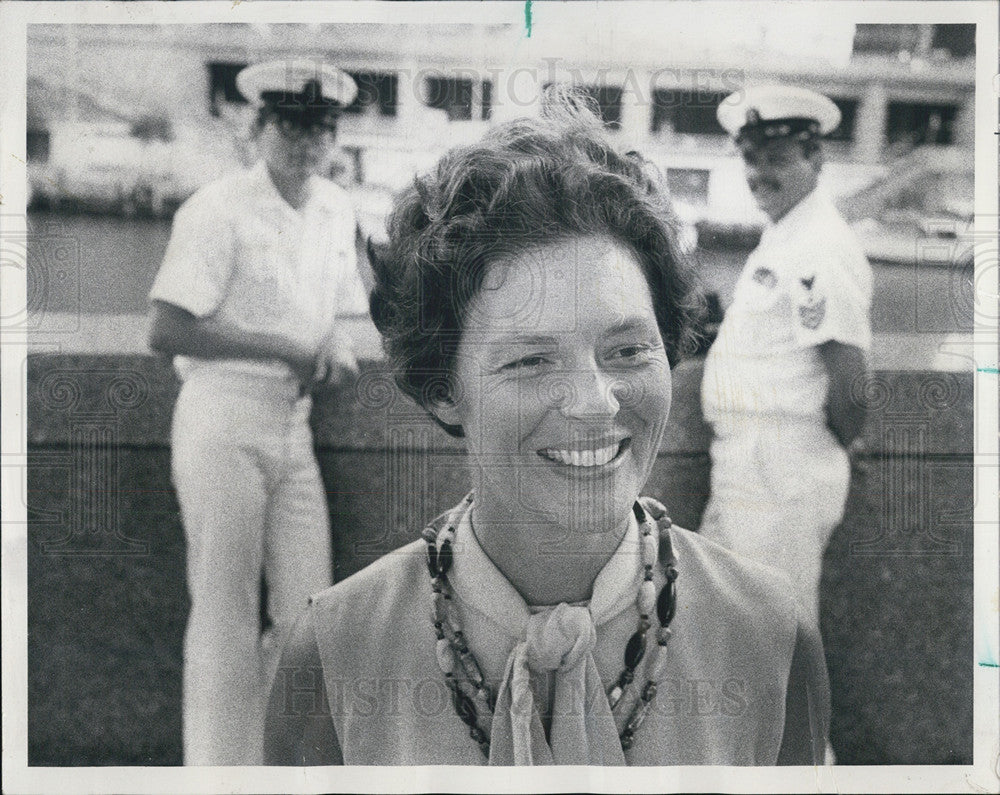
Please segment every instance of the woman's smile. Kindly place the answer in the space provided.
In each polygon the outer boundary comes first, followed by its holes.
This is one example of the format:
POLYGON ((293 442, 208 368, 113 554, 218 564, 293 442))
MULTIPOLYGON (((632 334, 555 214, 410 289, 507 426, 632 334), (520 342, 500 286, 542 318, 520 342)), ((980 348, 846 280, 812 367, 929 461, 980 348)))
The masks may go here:
POLYGON ((569 468, 580 468, 590 471, 598 471, 602 473, 610 471, 623 459, 629 445, 630 438, 626 437, 601 446, 553 448, 545 448, 537 451, 538 455, 544 459, 569 468))

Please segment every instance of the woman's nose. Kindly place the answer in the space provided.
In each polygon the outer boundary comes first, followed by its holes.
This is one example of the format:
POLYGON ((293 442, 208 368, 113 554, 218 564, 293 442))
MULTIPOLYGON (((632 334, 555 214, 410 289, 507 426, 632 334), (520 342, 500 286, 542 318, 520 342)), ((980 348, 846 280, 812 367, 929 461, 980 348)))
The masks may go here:
POLYGON ((613 417, 620 411, 619 383, 596 367, 553 374, 552 379, 548 384, 543 385, 548 399, 564 416, 576 418, 602 416, 613 417))

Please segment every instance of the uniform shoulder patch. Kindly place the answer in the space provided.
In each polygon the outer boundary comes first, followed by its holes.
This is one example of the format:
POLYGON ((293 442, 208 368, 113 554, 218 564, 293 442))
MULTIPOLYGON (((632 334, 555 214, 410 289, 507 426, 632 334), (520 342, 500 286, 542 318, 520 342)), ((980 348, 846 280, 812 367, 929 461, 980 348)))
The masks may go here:
POLYGON ((808 276, 798 278, 798 288, 795 302, 799 320, 802 326, 810 330, 816 330, 823 322, 826 312, 826 297, 817 285, 817 276, 815 272, 808 276))

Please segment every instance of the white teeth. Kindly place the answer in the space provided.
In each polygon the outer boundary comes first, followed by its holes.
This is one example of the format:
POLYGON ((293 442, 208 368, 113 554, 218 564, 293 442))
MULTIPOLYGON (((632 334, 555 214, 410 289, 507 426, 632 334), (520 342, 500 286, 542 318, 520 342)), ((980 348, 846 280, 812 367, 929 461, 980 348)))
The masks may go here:
POLYGON ((568 450, 546 449, 540 451, 543 456, 563 464, 578 467, 589 467, 602 466, 613 460, 619 449, 619 443, 596 450, 568 450))

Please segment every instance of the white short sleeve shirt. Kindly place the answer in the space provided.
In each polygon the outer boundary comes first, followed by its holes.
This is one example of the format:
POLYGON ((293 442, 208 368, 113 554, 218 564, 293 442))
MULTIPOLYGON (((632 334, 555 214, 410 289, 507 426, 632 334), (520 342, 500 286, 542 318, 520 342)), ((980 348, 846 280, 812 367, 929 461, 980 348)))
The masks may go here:
MULTIPOLYGON (((198 190, 177 212, 165 256, 150 293, 150 298, 174 304, 199 317, 212 316, 248 331, 283 334, 316 349, 333 330, 337 315, 367 313, 367 298, 356 267, 354 213, 347 193, 330 181, 317 177, 311 178, 309 200, 297 211, 284 201, 273 184, 262 161, 252 168, 223 177, 198 190)), ((280 361, 204 360, 178 356, 174 362, 182 379, 201 366, 288 377, 292 370, 280 361)))
POLYGON ((872 271, 855 235, 823 192, 816 189, 782 219, 765 229, 758 247, 751 253, 737 283, 732 306, 728 309, 706 361, 702 389, 702 402, 707 421, 721 423, 749 414, 824 418, 829 379, 816 347, 832 339, 867 351, 871 344, 870 311, 872 288, 872 271))

